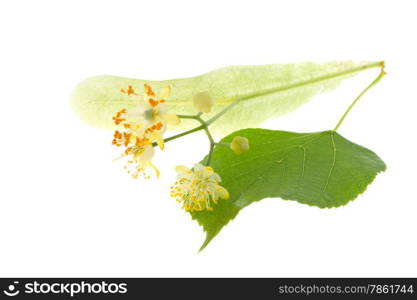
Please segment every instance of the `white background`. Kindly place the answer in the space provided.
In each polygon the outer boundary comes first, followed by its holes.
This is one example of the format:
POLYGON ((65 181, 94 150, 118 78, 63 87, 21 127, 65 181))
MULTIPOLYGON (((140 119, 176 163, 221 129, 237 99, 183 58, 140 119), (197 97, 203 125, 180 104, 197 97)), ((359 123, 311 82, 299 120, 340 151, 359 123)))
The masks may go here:
MULTIPOLYGON (((417 276, 416 235, 417 224, 415 114, 417 106, 415 88, 417 82, 415 32, 417 25, 413 1, 71 1, 1 1, 0 18, 1 145, 0 150, 0 276, 417 276), (375 151, 388 165, 387 172, 378 176, 366 193, 345 207, 324 210, 278 199, 266 199, 243 210, 212 242, 201 254, 196 253, 204 238, 202 230, 169 196, 169 187, 175 175, 173 169, 176 164, 191 165, 206 153, 205 136, 197 134, 171 143, 163 153, 158 153, 155 162, 163 172, 160 180, 136 181, 126 176, 120 164, 111 161, 119 153, 110 146, 111 132, 89 127, 77 119, 69 104, 69 95, 79 81, 89 76, 107 74, 146 79, 164 79, 197 75, 226 65, 329 61, 333 60, 386 60, 388 75, 358 103, 339 131, 345 137, 375 151)), ((300 109, 283 117, 266 122, 262 127, 306 132, 333 128, 337 120, 352 100, 377 74, 375 69, 347 81, 335 91, 315 98, 300 109)))

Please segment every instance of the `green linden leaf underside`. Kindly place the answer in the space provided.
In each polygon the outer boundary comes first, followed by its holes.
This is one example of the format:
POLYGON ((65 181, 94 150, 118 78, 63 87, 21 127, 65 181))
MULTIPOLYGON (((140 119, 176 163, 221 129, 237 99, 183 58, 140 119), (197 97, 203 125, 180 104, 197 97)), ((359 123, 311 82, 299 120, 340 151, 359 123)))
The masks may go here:
MULTIPOLYGON (((105 75, 91 77, 81 82, 72 93, 72 107, 79 117, 90 125, 113 130, 112 116, 119 110, 124 108, 128 109, 136 106, 138 100, 121 93, 120 89, 132 85, 139 95, 143 95, 143 83, 150 83, 156 91, 167 85, 173 85, 173 95, 167 102, 172 112, 178 114, 196 114, 193 104, 193 95, 202 91, 209 91, 216 103, 212 112, 204 115, 210 118, 236 100, 243 100, 225 115, 220 122, 215 123, 210 127, 214 135, 223 135, 242 128, 255 127, 265 120, 269 118, 285 114, 304 104, 315 95, 335 88, 341 81, 367 69, 381 67, 384 62, 347 62, 311 63, 303 63, 276 65, 244 66, 234 66, 222 68, 196 77, 158 81, 134 79, 105 75)), ((179 126, 170 129, 179 130, 188 129, 195 124, 188 120, 183 120, 179 126)))
POLYGON ((373 181, 376 175, 386 169, 385 163, 373 152, 349 141, 334 131, 328 131, 313 133, 298 133, 260 129, 245 129, 236 132, 224 138, 221 142, 231 142, 234 136, 240 136, 248 138, 250 142, 250 150, 246 153, 239 155, 234 154, 228 147, 220 146, 216 147, 213 153, 211 166, 222 178, 221 184, 230 192, 230 200, 219 200, 213 211, 191 212, 192 217, 205 229, 206 239, 200 250, 204 249, 226 224, 238 214, 240 210, 252 203, 265 198, 276 197, 286 200, 294 200, 304 204, 325 208, 337 207, 346 204, 365 191, 366 187, 373 181))

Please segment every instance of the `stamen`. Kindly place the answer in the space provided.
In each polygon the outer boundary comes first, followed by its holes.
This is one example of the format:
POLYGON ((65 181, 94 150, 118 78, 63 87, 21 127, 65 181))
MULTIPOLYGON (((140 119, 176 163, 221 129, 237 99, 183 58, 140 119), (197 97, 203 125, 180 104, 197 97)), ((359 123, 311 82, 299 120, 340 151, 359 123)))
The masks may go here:
POLYGON ((158 105, 159 103, 160 102, 155 100, 151 98, 149 99, 148 100, 149 104, 153 107, 159 106, 158 105))
POLYGON ((130 96, 131 95, 137 95, 134 89, 131 85, 129 85, 127 90, 126 90, 122 88, 120 91, 122 93, 126 94, 130 96))
POLYGON ((116 115, 112 117, 112 119, 116 125, 118 125, 125 121, 126 121, 125 114, 126 116, 127 110, 125 109, 124 109, 120 110, 120 111, 116 113, 116 115))
POLYGON ((151 86, 145 83, 144 86, 145 94, 150 97, 153 96, 155 96, 155 94, 151 86))

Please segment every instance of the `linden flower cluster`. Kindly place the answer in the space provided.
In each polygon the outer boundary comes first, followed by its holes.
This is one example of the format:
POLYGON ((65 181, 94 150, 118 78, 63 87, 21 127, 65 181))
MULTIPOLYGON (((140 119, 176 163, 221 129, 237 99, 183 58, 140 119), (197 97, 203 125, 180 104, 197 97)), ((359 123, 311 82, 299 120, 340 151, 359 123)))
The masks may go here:
POLYGON ((112 118, 116 125, 123 127, 123 131, 115 130, 112 145, 125 148, 121 157, 128 157, 126 168, 133 178, 137 178, 141 175, 145 178, 150 178, 150 172, 154 172, 159 178, 159 170, 153 165, 152 160, 154 153, 154 146, 158 145, 162 151, 164 147, 163 135, 168 125, 175 125, 180 122, 180 118, 193 119, 201 123, 201 125, 191 130, 166 139, 166 141, 175 139, 196 131, 204 129, 210 142, 210 149, 208 157, 204 164, 196 163, 192 169, 182 166, 176 166, 177 180, 171 188, 171 196, 182 204, 182 208, 188 211, 212 211, 214 206, 221 199, 225 200, 229 199, 229 193, 220 183, 222 178, 209 166, 214 146, 228 146, 237 154, 242 154, 249 150, 249 142, 246 138, 236 136, 231 143, 215 143, 208 128, 211 123, 225 112, 228 108, 220 112, 212 120, 204 121, 200 116, 211 111, 214 105, 214 101, 209 93, 205 91, 195 94, 193 100, 194 106, 199 113, 195 115, 177 115, 169 113, 165 102, 170 97, 172 88, 168 86, 162 89, 157 96, 150 85, 145 84, 143 100, 131 85, 126 89, 121 89, 121 93, 138 98, 138 105, 132 109, 122 109, 112 118))
POLYGON ((145 178, 150 178, 150 171, 154 171, 159 178, 160 171, 152 164, 152 159, 154 155, 154 150, 153 143, 157 143, 162 151, 164 148, 163 134, 167 128, 167 124, 174 125, 178 124, 181 120, 174 114, 170 114, 165 103, 170 96, 171 92, 171 85, 162 89, 159 96, 155 93, 150 85, 144 83, 144 97, 142 100, 131 85, 126 90, 121 88, 120 92, 131 97, 136 97, 138 101, 137 106, 132 109, 122 109, 113 116, 113 120, 115 124, 123 127, 124 131, 115 130, 112 144, 121 147, 126 147, 121 157, 127 157, 127 164, 125 167, 133 178, 137 178, 141 175, 145 178))

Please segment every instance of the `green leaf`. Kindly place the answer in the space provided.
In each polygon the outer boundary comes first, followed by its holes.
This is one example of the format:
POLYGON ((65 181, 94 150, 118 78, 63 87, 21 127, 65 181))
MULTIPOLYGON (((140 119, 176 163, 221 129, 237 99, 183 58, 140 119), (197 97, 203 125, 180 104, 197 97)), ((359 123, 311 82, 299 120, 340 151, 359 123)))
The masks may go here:
MULTIPOLYGON (((347 62, 311 63, 303 63, 279 65, 237 66, 227 67, 210 72, 203 75, 190 78, 156 81, 125 78, 105 75, 88 78, 79 84, 72 94, 72 107, 81 119, 94 126, 113 129, 112 116, 121 109, 134 107, 136 103, 128 96, 120 93, 120 89, 132 84, 139 94, 143 96, 143 85, 146 81, 157 90, 169 84, 173 86, 173 96, 167 101, 170 108, 175 114, 196 114, 192 99, 195 93, 203 91, 209 91, 216 102, 214 110, 206 116, 211 117, 233 101, 244 100, 226 114, 222 119, 211 126, 213 134, 226 134, 238 129, 256 126, 266 119, 287 113, 297 108, 312 98, 315 94, 333 89, 343 80, 366 69, 382 67, 383 62, 361 62, 357 63, 347 62)), ((188 129, 195 124, 188 120, 184 120, 180 126, 172 129, 188 129)))
POLYGON ((246 129, 236 132, 224 138, 221 142, 231 142, 234 136, 240 136, 248 138, 250 142, 250 150, 246 153, 239 155, 234 154, 228 147, 219 146, 213 151, 211 167, 223 178, 221 184, 230 192, 230 199, 219 201, 213 211, 191 212, 192 217, 206 230, 206 239, 201 250, 215 237, 224 226, 238 214, 241 209, 256 201, 271 197, 277 197, 287 200, 294 200, 304 204, 325 208, 337 207, 346 204, 365 191, 366 187, 370 184, 378 173, 386 169, 384 162, 373 152, 349 141, 334 131, 328 131, 313 133, 298 133, 260 129, 246 129))

